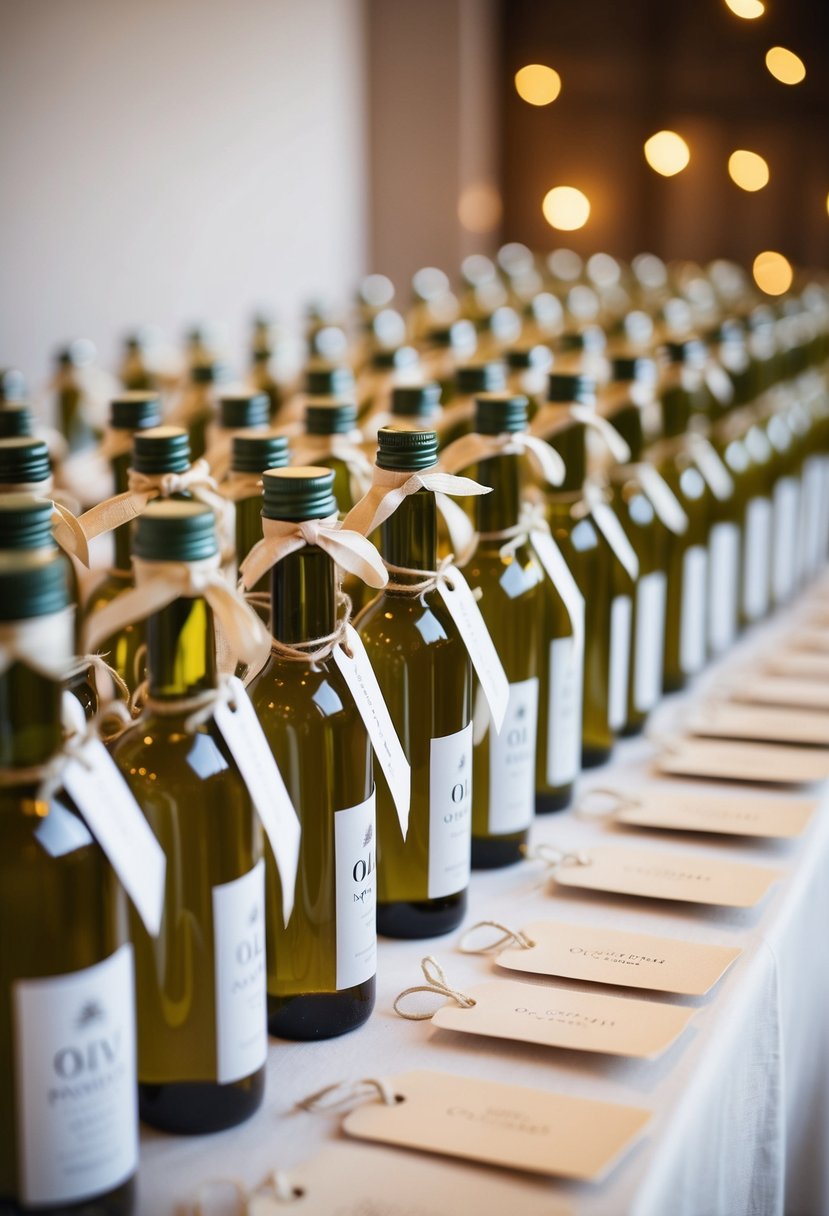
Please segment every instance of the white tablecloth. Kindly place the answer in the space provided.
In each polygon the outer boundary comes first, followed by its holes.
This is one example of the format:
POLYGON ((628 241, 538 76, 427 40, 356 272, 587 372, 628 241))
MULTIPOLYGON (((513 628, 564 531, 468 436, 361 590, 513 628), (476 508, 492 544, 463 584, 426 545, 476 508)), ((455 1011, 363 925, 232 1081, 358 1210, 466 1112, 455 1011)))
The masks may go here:
MULTIPOLYGON (((434 953, 459 989, 497 974, 491 959, 457 952, 457 934, 425 943, 380 942, 377 1009, 365 1028, 342 1038, 314 1044, 270 1043, 266 1104, 249 1123, 216 1136, 181 1139, 143 1131, 139 1211, 147 1216, 184 1212, 197 1186, 208 1179, 232 1176, 254 1186, 272 1169, 298 1166, 338 1134, 338 1116, 293 1111, 295 1102, 327 1084, 347 1078, 382 1076, 424 1067, 645 1107, 654 1112, 646 1133, 600 1184, 571 1184, 513 1175, 516 1216, 521 1213, 521 1196, 541 1191, 570 1200, 576 1213, 593 1216, 828 1216, 829 1208, 829 793, 811 788, 797 796, 822 798, 822 804, 803 836, 793 841, 763 841, 628 829, 568 812, 538 819, 532 837, 568 849, 614 840, 780 866, 785 875, 759 906, 747 911, 628 899, 554 887, 537 862, 474 875, 466 925, 493 918, 515 927, 547 917, 740 946, 744 954, 707 998, 653 997, 693 1005, 700 1011, 673 1047, 656 1061, 636 1061, 494 1041, 432 1029, 428 1022, 404 1022, 391 1011, 396 994, 420 980, 420 958, 434 953)), ((579 788, 627 784, 648 772, 654 745, 641 739, 620 744, 611 765, 583 777, 579 788)), ((742 664, 785 636, 799 610, 796 606, 745 639, 725 664, 742 664)), ((547 980, 513 973, 513 978, 545 985, 547 980)), ((647 996, 631 989, 611 989, 620 995, 647 996)))

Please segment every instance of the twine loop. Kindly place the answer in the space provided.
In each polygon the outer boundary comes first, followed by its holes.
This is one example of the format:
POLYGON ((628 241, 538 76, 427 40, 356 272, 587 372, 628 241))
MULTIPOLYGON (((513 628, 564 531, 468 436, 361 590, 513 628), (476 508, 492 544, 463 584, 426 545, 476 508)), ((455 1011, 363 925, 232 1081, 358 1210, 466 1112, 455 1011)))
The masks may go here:
POLYGON ((409 996, 421 993, 428 993, 444 997, 455 1002, 459 1007, 467 1009, 475 1006, 476 1001, 461 991, 451 987, 443 969, 433 956, 428 956, 421 961, 421 968, 427 983, 407 988, 398 995, 394 1003, 394 1011, 401 1017, 407 1020, 429 1020, 434 1016, 434 1012, 422 1011, 408 1011, 402 1008, 402 1002, 409 996))
POLYGON ((398 1100, 390 1083, 382 1078, 362 1078, 354 1081, 341 1081, 328 1086, 296 1102, 296 1108, 310 1112, 343 1110, 366 1100, 380 1100, 384 1105, 395 1106, 398 1100))
POLYGON ((433 590, 437 587, 440 582, 444 582, 452 588, 451 572, 454 567, 454 554, 449 554, 439 562, 437 570, 431 571, 397 566, 384 561, 384 565, 390 576, 385 590, 414 598, 433 590), (399 582, 400 576, 416 580, 412 582, 399 582))
POLYGON ((536 944, 522 932, 513 930, 500 922, 492 920, 483 920, 470 927, 461 938, 458 945, 459 950, 463 953, 472 954, 486 954, 506 947, 513 946, 523 949, 532 949, 536 944), (486 944, 474 947, 469 944, 469 939, 480 930, 490 928, 499 931, 500 936, 486 944))

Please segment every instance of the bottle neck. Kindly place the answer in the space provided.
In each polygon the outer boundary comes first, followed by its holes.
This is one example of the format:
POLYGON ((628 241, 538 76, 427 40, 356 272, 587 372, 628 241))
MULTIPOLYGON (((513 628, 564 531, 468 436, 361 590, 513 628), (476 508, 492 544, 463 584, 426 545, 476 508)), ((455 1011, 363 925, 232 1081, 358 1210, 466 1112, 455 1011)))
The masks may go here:
MULTIPOLYGON (((114 530, 113 536, 114 552, 113 565, 118 571, 129 572, 131 568, 131 524, 124 524, 114 530)), ((130 450, 112 458, 111 465, 113 480, 113 491, 115 495, 125 493, 128 489, 128 475, 132 462, 132 455, 130 450)))
POLYGON ((61 711, 61 684, 19 663, 14 663, 0 675, 0 768, 19 768, 42 764, 58 751, 62 740, 61 711))
POLYGON ((335 564, 326 552, 315 546, 306 546, 290 554, 274 566, 271 573, 271 632, 277 641, 290 645, 307 642, 313 639, 327 636, 335 630, 337 622, 337 585, 335 564))
POLYGON ((484 534, 498 532, 514 527, 518 522, 521 506, 521 457, 517 454, 503 454, 481 462, 476 469, 476 478, 481 484, 492 487, 492 492, 476 498, 475 502, 477 531, 484 534))
POLYGON ((262 539, 263 534, 261 513, 262 509, 262 493, 257 493, 247 498, 241 499, 236 502, 235 520, 235 530, 237 559, 240 565, 257 542, 262 539))
POLYGON ((584 423, 574 421, 551 434, 548 440, 551 445, 561 456, 565 466, 565 476, 558 490, 562 492, 576 492, 582 489, 586 476, 586 427, 584 423))
MULTIPOLYGON (((435 498, 433 491, 421 489, 405 497, 395 512, 381 525, 381 548, 383 556, 390 565, 417 570, 435 570, 437 561, 437 522, 435 498)), ((406 576, 394 576, 402 582, 407 582, 406 576)))
POLYGON ((150 696, 157 699, 183 699, 217 686, 215 631, 212 610, 204 598, 180 598, 147 619, 147 664, 150 696))

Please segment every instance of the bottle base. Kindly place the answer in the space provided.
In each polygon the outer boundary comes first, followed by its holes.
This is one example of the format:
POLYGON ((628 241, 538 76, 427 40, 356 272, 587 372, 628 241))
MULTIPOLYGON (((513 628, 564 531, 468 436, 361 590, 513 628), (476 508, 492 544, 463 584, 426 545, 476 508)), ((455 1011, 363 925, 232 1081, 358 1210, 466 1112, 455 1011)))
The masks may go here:
POLYGON ((139 1115, 143 1122, 162 1131, 183 1135, 208 1133, 223 1130, 244 1122, 256 1112, 263 1099, 265 1087, 265 1067, 238 1082, 223 1084, 211 1082, 186 1082, 162 1084, 138 1083, 139 1115))
POLYGON ((646 716, 628 721, 622 729, 618 732, 620 737, 627 738, 632 738, 640 735, 643 733, 646 721, 646 716))
POLYGON ((274 1037, 297 1041, 312 1041, 337 1037, 355 1030, 366 1022, 374 1008, 376 985, 375 976, 364 983, 339 992, 302 994, 288 997, 278 997, 267 994, 268 1033, 274 1037))
POLYGON ((586 748, 582 750, 581 762, 582 768, 586 769, 598 767, 608 762, 611 756, 613 750, 612 745, 605 748, 586 748))
POLYGON ((687 685, 688 681, 688 677, 683 674, 674 674, 668 675, 666 674, 663 678, 662 688, 664 693, 671 693, 683 690, 687 685))
POLYGON ((535 811, 537 815, 553 813, 563 811, 571 805, 573 798, 573 786, 568 786, 560 792, 537 792, 535 796, 535 811))
POLYGON ((30 1216, 34 1211, 44 1216, 132 1216, 135 1211, 136 1189, 135 1178, 131 1178, 115 1189, 105 1194, 89 1198, 73 1203, 42 1206, 35 1208, 22 1206, 17 1200, 10 1197, 0 1196, 0 1216, 30 1216))
POLYGON ((473 870, 500 868, 516 864, 525 858, 524 850, 527 842, 527 833, 523 832, 517 837, 504 837, 472 838, 471 863, 473 870))
POLYGON ((456 894, 438 899, 408 902, 377 903, 377 934, 397 939, 416 940, 445 935, 458 927, 462 921, 466 911, 468 893, 464 890, 456 894))

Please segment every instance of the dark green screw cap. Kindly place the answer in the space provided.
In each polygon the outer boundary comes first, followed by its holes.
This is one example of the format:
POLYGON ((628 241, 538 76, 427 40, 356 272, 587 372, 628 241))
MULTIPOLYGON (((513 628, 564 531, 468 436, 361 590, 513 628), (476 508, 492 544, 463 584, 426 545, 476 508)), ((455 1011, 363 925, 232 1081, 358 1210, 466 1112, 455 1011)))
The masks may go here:
POLYGON ((469 363, 458 368, 456 374, 456 388, 459 395, 468 395, 486 392, 498 392, 503 390, 505 386, 505 374, 503 366, 500 362, 469 363))
POLYGON ((133 444, 133 467, 136 472, 152 475, 183 472, 190 466, 190 446, 188 432, 183 428, 167 426, 162 426, 135 433, 133 444))
POLYGON ((513 348, 506 353, 507 366, 513 370, 520 370, 542 368, 547 367, 551 361, 551 354, 548 348, 542 345, 534 345, 536 346, 513 348))
POLYGON ((563 352, 569 352, 582 350, 593 353, 603 350, 606 344, 606 337, 601 327, 596 325, 587 325, 580 329, 569 331, 561 334, 556 343, 558 349, 563 352))
POLYGON ((57 552, 41 550, 25 552, 0 552, 0 620, 5 622, 23 620, 57 613, 66 608, 70 601, 68 581, 68 565, 57 552))
POLYGON ((29 406, 23 402, 10 402, 5 404, 0 404, 0 438, 21 437, 30 437, 32 433, 32 418, 29 406))
POLYGON ((0 494, 0 550, 27 550, 49 548, 56 548, 52 532, 52 518, 53 508, 51 502, 23 493, 0 494))
POLYGON ((704 344, 699 338, 688 338, 679 340, 669 340, 664 345, 664 349, 671 363, 699 364, 704 361, 706 353, 704 344))
POLYGON ((215 382, 217 378, 217 370, 215 364, 211 363, 197 363, 191 369, 190 375, 191 379, 194 384, 211 384, 215 382))
POLYGON ((417 350, 410 346, 401 346, 396 348, 383 348, 376 350, 372 356, 372 366, 378 370, 388 369, 395 370, 410 368, 418 364, 419 358, 417 350))
POLYGON ((378 429, 378 450, 376 460, 377 466, 385 469, 412 472, 433 466, 437 460, 438 438, 436 432, 430 429, 416 430, 407 430, 393 426, 389 426, 378 429))
POLYGON ((0 440, 0 485, 8 485, 38 483, 47 480, 51 474, 51 467, 47 445, 43 440, 29 437, 11 437, 0 440))
POLYGON ((242 391, 243 392, 222 394, 219 406, 219 425, 225 429, 244 429, 260 427, 264 428, 268 425, 270 413, 270 403, 266 394, 262 393, 242 391))
POLYGON ((262 477, 264 493, 262 514, 264 518, 291 521, 325 518, 337 514, 337 503, 333 492, 334 470, 313 466, 292 466, 266 470, 262 477))
POLYGON ((325 400, 309 400, 306 405, 305 416, 305 428, 308 435, 323 435, 346 434, 355 430, 357 423, 357 408, 353 402, 341 402, 325 400))
POLYGON ((161 420, 161 403, 158 394, 152 391, 135 390, 122 393, 110 402, 110 426, 115 429, 136 431, 159 427, 161 420))
POLYGON ((134 556, 153 561, 197 561, 210 558, 219 552, 213 512, 202 503, 180 499, 165 499, 151 502, 137 520, 133 546, 134 556))
POLYGON ((289 462, 289 445, 287 436, 268 432, 253 432, 249 434, 234 436, 232 444, 232 468, 233 472, 261 474, 264 470, 286 466, 289 462))
POLYGON ((305 380, 305 391, 310 396, 352 397, 355 387, 354 377, 350 368, 344 366, 326 365, 311 365, 306 369, 305 380))
POLYGON ((456 321, 449 325, 434 327, 428 333, 428 341, 436 347, 457 350, 474 350, 477 343, 477 337, 474 325, 471 321, 465 319, 456 321))
POLYGON ((475 430, 482 435, 496 435, 519 432, 525 430, 527 425, 528 403, 527 397, 521 394, 503 393, 480 394, 476 399, 475 430))
POLYGON ((611 360, 612 378, 613 382, 630 382, 634 381, 652 383, 656 380, 657 374, 656 362, 651 358, 638 355, 618 355, 611 360))
POLYGON ((595 403, 596 395, 596 381, 590 376, 579 373, 553 373, 548 376, 548 401, 560 403, 575 403, 591 405, 595 403))
POLYGON ((391 398, 391 413, 396 416, 407 417, 432 417, 440 411, 441 386, 436 382, 431 382, 424 385, 402 386, 393 387, 391 398))

